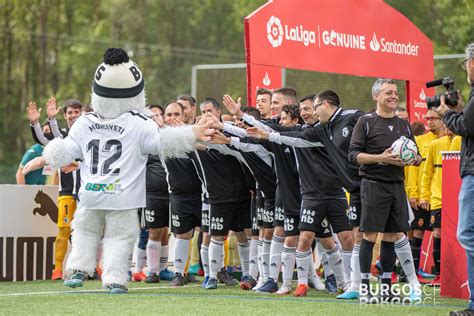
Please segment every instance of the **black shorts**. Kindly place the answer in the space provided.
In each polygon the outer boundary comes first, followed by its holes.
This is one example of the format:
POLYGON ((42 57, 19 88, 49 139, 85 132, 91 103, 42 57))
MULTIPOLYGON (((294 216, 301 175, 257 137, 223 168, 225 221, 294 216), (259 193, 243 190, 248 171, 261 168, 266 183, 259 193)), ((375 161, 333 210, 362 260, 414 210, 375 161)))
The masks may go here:
POLYGON ((201 227, 201 231, 205 233, 209 233, 209 205, 205 203, 202 203, 202 210, 201 215, 202 213, 201 227))
POLYGON ((158 228, 169 227, 170 211, 169 200, 161 199, 148 199, 147 197, 146 203, 145 214, 144 212, 145 220, 145 226, 149 228, 158 228))
POLYGON ((387 182, 379 182, 363 178, 361 184, 361 197, 362 203, 360 231, 364 232, 408 232, 410 229, 408 203, 403 182, 399 183, 387 182))
POLYGON ((258 227, 263 227, 263 222, 264 204, 264 199, 261 193, 261 191, 257 190, 257 195, 256 193, 255 199, 257 215, 257 223, 258 227))
POLYGON ((259 232, 257 216, 257 209, 256 200, 255 196, 252 196, 251 201, 251 211, 252 229, 252 233, 251 231, 252 236, 259 236, 259 232))
POLYGON ((361 204, 361 200, 360 191, 356 191, 358 192, 354 192, 350 193, 350 203, 348 215, 349 220, 349 224, 351 228, 358 227, 360 226, 361 204))
POLYGON ((171 221, 171 232, 178 234, 182 234, 188 232, 192 230, 196 227, 200 227, 202 219, 202 203, 200 199, 194 200, 181 200, 170 197, 171 221))
POLYGON ((412 210, 414 214, 414 219, 411 224, 411 229, 418 230, 427 231, 425 230, 430 230, 430 212, 427 211, 419 207, 417 208, 419 209, 412 209, 412 210))
POLYGON ((300 215, 300 231, 311 231, 316 233, 316 237, 323 238, 332 236, 332 230, 336 233, 344 231, 350 231, 349 221, 347 215, 348 205, 346 199, 334 199, 330 200, 303 200, 300 215))
POLYGON ((436 210, 431 210, 430 222, 430 228, 441 228, 441 209, 434 209, 436 210))
POLYGON ((275 201, 275 205, 274 210, 275 208, 274 214, 274 218, 273 225, 274 227, 278 226, 283 227, 285 222, 284 209, 279 198, 276 198, 275 201))
POLYGON ((299 229, 299 216, 292 215, 286 216, 285 214, 284 219, 284 227, 285 235, 288 236, 298 236, 300 232, 299 229))
POLYGON ((229 231, 240 232, 247 228, 251 228, 250 203, 250 199, 244 201, 225 203, 211 204, 209 208, 210 235, 222 236, 227 235, 229 231))
POLYGON ((264 198, 264 207, 262 217, 263 223, 263 227, 266 228, 273 228, 274 226, 273 222, 274 224, 275 204, 275 200, 272 196, 272 198, 264 198))

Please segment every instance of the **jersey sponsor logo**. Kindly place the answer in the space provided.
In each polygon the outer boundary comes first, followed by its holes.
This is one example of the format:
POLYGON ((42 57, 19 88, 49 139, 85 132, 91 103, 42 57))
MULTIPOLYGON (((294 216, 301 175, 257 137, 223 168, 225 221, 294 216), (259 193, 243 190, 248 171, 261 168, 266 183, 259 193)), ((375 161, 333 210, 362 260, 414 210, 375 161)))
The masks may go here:
POLYGON ((145 212, 145 221, 149 223, 150 223, 154 222, 155 218, 154 219, 155 212, 152 210, 150 210, 146 209, 145 212))
POLYGON ((120 180, 120 179, 108 184, 94 183, 90 182, 86 184, 85 190, 89 191, 102 192, 106 193, 107 194, 115 194, 119 193, 123 191, 121 187, 120 180))
POLYGON ((180 227, 180 225, 179 216, 177 215, 172 215, 172 225, 175 227, 180 227))
POLYGON ((301 216, 301 222, 307 223, 309 224, 313 224, 314 222, 314 216, 316 212, 313 210, 311 210, 303 209, 301 216))
POLYGON ((222 217, 211 217, 211 222, 210 226, 212 230, 223 230, 223 224, 222 224, 224 220, 222 217))
POLYGON ((294 225, 295 223, 294 224, 294 219, 292 218, 285 218, 284 223, 284 230, 287 231, 293 231, 295 227, 294 225))

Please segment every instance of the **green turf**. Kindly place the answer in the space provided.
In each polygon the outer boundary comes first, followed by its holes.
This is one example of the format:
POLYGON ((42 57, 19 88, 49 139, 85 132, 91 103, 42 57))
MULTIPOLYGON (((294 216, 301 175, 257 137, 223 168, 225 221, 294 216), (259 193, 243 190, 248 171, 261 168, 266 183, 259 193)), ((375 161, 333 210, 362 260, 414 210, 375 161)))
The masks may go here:
POLYGON ((414 306, 392 305, 361 305, 356 301, 344 301, 336 300, 335 296, 322 292, 310 291, 308 296, 303 298, 296 298, 291 296, 281 297, 271 294, 257 294, 250 291, 243 291, 238 287, 227 287, 222 285, 216 290, 204 290, 197 286, 193 286, 182 288, 169 288, 169 282, 163 282, 158 284, 130 283, 130 293, 120 295, 112 295, 101 289, 101 284, 97 281, 86 281, 84 287, 76 290, 70 289, 55 281, 34 281, 30 282, 8 282, 0 283, 0 315, 62 315, 67 314, 100 315, 220 315, 341 315, 447 315, 449 311, 454 310, 464 309, 467 303, 462 300, 436 297, 436 301, 414 306))

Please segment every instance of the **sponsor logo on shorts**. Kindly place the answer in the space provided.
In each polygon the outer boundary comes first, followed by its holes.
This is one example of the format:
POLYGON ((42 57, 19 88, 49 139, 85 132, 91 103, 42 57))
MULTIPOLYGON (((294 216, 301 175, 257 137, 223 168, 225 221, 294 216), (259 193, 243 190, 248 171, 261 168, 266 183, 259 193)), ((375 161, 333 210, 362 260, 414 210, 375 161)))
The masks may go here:
POLYGON ((145 212, 145 221, 151 223, 149 222, 154 222, 155 218, 154 219, 155 212, 152 210, 150 210, 146 209, 145 212))
POLYGON ((275 220, 282 221, 284 221, 284 212, 283 208, 279 207, 276 207, 275 210, 275 220))
POLYGON ((303 209, 301 216, 301 222, 303 222, 309 224, 313 224, 314 222, 314 215, 317 213, 313 210, 311 210, 303 209))
POLYGON ((211 222, 210 226, 212 230, 223 230, 223 223, 224 219, 221 217, 211 217, 211 222))
POLYGON ((180 227, 180 225, 179 216, 177 215, 172 215, 172 225, 175 227, 180 227))
POLYGON ((293 218, 285 218, 284 221, 284 230, 287 231, 293 231, 295 228, 294 223, 295 225, 293 218))
POLYGON ((202 218, 201 223, 202 221, 202 226, 209 226, 209 214, 207 213, 202 213, 202 218))

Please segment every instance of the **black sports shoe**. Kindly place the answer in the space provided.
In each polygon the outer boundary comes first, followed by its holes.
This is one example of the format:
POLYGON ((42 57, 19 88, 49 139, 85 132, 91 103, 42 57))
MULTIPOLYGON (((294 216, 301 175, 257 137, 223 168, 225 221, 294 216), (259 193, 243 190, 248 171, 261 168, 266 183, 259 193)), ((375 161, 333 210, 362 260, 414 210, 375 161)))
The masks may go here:
POLYGON ((192 275, 188 273, 184 275, 185 284, 190 283, 197 283, 200 281, 197 278, 192 275))
POLYGON ((146 278, 144 281, 144 282, 149 283, 158 283, 160 282, 160 278, 158 274, 154 273, 150 273, 146 278))
POLYGON ((222 283, 223 283, 228 286, 234 286, 238 284, 238 281, 234 279, 232 275, 224 268, 222 268, 217 274, 217 278, 221 284, 222 283))
POLYGON ((181 273, 175 273, 175 275, 171 283, 171 286, 175 287, 179 287, 184 285, 186 283, 184 278, 181 273))
POLYGON ((467 309, 459 311, 451 311, 449 315, 452 316, 474 316, 474 310, 467 308, 467 309))
POLYGON ((325 286, 328 292, 331 293, 338 293, 337 283, 334 274, 331 275, 326 277, 325 284, 325 286))

